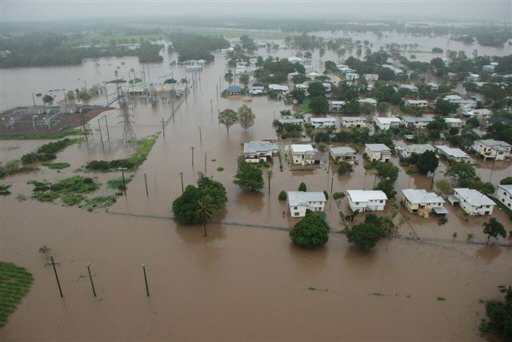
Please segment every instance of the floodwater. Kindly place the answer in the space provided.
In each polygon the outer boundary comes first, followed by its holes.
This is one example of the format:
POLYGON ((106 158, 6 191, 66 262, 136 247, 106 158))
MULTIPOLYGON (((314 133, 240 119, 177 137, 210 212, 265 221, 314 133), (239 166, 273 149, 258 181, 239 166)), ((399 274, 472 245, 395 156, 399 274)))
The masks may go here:
MULTIPOLYGON (((278 157, 274 158, 269 191, 267 172, 265 189, 259 194, 243 193, 233 181, 243 141, 277 138, 271 123, 285 107, 284 103, 256 97, 252 102, 218 98, 216 88, 224 89, 225 58, 216 54, 216 61, 191 80, 189 93, 172 119, 172 107, 166 103, 154 108, 139 101, 130 106, 135 134, 140 138, 161 131, 161 119, 169 120, 147 160, 133 176, 126 195, 106 212, 88 213, 82 210, 31 201, 17 202, 16 193, 30 195, 29 179, 57 180, 72 175, 89 160, 118 158, 129 154, 134 148, 121 144, 123 129, 119 110, 107 111, 89 123, 94 132, 90 142, 73 145, 59 154, 57 160, 69 162, 71 167, 61 171, 42 169, 36 172, 3 179, 12 186, 13 195, 1 198, 0 257, 26 267, 35 277, 33 288, 0 332, 0 340, 287 340, 479 340, 477 326, 484 312, 480 299, 500 298, 496 286, 512 282, 511 248, 466 243, 467 232, 475 233, 475 242, 486 241, 481 231, 484 218, 465 218, 460 208, 447 207, 450 212, 447 225, 439 226, 434 218, 420 219, 399 208, 396 220, 400 222, 399 238, 381 242, 375 250, 367 254, 360 253, 349 246, 344 235, 334 233, 344 229, 336 203, 329 201, 325 212, 333 233, 325 248, 307 252, 291 246, 286 230, 297 221, 281 215, 288 207, 276 199, 280 190, 294 190, 304 181, 310 191, 334 192, 362 188, 371 189, 377 178, 360 164, 350 176, 333 175, 333 166, 326 165, 314 171, 280 171, 278 157), (181 171, 185 185, 195 183, 200 171, 224 183, 228 193, 228 203, 220 218, 222 224, 209 224, 207 238, 203 237, 202 227, 179 226, 171 219, 170 204, 181 192, 181 171), (245 131, 235 124, 228 133, 217 121, 216 111, 237 107, 248 104, 256 114, 256 125, 245 131), (50 246, 57 262, 65 299, 59 298, 52 270, 37 251, 43 245, 50 246), (98 298, 93 298, 85 266, 88 261, 91 265, 98 298), (150 298, 145 297, 141 263, 147 264, 150 298), (100 142, 99 127, 105 128, 104 117, 109 121, 110 141, 100 142), (145 191, 144 173, 148 182, 148 197, 145 191)), ((32 71, 54 73, 48 85, 40 79, 34 82, 34 89, 48 86, 52 89, 73 88, 85 77, 92 83, 113 78, 113 70, 119 66, 125 76, 132 67, 139 73, 143 66, 127 57, 123 66, 118 59, 100 60, 96 76, 87 72, 96 62, 89 61, 80 67, 18 69, 5 71, 20 82, 32 71)), ((2 141, 2 151, 10 151, 6 161, 38 146, 39 142, 2 141)), ((396 187, 430 188, 430 178, 409 175, 402 168, 396 187)), ((165 63, 149 66, 152 77, 185 77, 183 66, 171 68, 165 63)), ((8 101, 20 101, 26 94, 14 86, 8 101)), ((121 175, 89 173, 101 182, 121 175)), ((510 222, 496 209, 496 216, 503 222, 510 222)), ((339 207, 347 208, 345 199, 339 207)))

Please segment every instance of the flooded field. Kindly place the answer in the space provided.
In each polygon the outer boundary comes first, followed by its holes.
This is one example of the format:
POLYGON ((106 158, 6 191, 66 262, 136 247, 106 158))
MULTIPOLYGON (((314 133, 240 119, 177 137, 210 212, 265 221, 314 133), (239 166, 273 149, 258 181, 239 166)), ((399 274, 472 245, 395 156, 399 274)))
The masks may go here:
MULTIPOLYGON (((161 103, 155 108, 138 100, 129 106, 137 139, 162 131, 161 120, 166 121, 165 134, 160 134, 145 163, 133 175, 127 194, 106 212, 88 213, 80 209, 15 199, 17 194, 30 195, 29 179, 54 181, 76 174, 87 174, 102 183, 121 174, 76 171, 90 160, 123 158, 133 152, 133 146, 122 145, 123 127, 119 109, 108 111, 91 121, 92 136, 89 142, 81 141, 58 154, 57 161, 69 162, 72 166, 60 171, 43 168, 33 173, 4 178, 14 194, 1 199, 0 257, 25 267, 34 274, 35 281, 31 291, 0 332, 1 341, 24 340, 287 340, 479 340, 477 328, 484 311, 478 300, 499 297, 496 285, 512 283, 512 252, 510 248, 477 244, 486 240, 482 232, 483 218, 465 218, 461 209, 447 204, 449 223, 439 226, 436 218, 422 219, 409 213, 398 203, 399 238, 381 242, 372 253, 362 254, 350 247, 341 232, 344 228, 337 204, 330 199, 325 210, 332 232, 327 247, 316 251, 304 251, 291 246, 286 230, 297 221, 283 215, 287 204, 276 199, 280 190, 295 190, 304 181, 310 191, 334 192, 350 189, 371 189, 378 180, 359 163, 350 176, 337 176, 333 166, 325 165, 313 171, 291 171, 285 163, 281 172, 276 156, 262 193, 245 193, 233 181, 243 141, 277 138, 271 123, 286 106, 281 102, 255 97, 251 102, 220 98, 216 90, 225 88, 226 60, 218 54, 216 60, 190 82, 189 93, 173 117, 170 105, 161 103), (185 186, 196 182, 199 171, 224 183, 228 194, 228 204, 219 219, 222 223, 208 225, 208 238, 203 238, 201 228, 180 226, 171 219, 170 203, 181 194, 181 172, 185 186), (238 109, 245 103, 256 113, 255 125, 246 131, 236 125, 228 131, 218 123, 217 112, 226 108, 238 109), (43 244, 51 247, 57 262, 65 298, 59 298, 52 270, 38 251, 43 244), (98 296, 94 299, 86 275, 85 262, 91 263, 98 296), (109 122, 110 140, 101 142, 98 128, 105 116, 109 122), (141 263, 146 263, 151 298, 145 297, 141 263), (473 244, 466 242, 467 233, 474 234, 473 244), (146 197, 144 174, 148 182, 148 193, 146 197)), ((12 82, 15 78, 21 83, 33 71, 35 80, 23 93, 16 85, 6 90, 6 106, 24 103, 31 92, 48 86, 44 74, 54 74, 52 87, 74 89, 87 77, 88 84, 114 79, 114 68, 126 75, 132 67, 139 73, 142 68, 134 58, 99 60, 99 67, 89 61, 80 67, 40 68, 2 71, 12 82)), ((44 141, 0 141, 1 161, 15 159, 41 145, 44 141)), ((511 163, 491 165, 479 161, 478 175, 495 183, 512 172, 511 163)), ((430 188, 431 178, 408 174, 401 168, 396 188, 430 188)), ((163 64, 146 66, 153 77, 186 77, 183 67, 170 68, 167 57, 163 64)), ((510 221, 497 208, 494 215, 510 229, 510 221)), ((281 50, 278 55, 290 56, 292 51, 281 50)), ((345 199, 339 207, 347 210, 345 199)))

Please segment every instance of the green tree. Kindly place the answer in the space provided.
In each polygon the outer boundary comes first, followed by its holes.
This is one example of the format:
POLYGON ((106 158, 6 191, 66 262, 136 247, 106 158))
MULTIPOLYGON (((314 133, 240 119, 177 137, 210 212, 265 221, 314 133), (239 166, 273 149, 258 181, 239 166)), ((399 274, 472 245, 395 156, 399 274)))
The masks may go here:
POLYGON ((386 217, 380 217, 376 215, 372 214, 369 214, 365 219, 365 223, 368 224, 374 225, 380 229, 382 233, 382 237, 389 237, 393 235, 397 230, 397 227, 396 227, 391 219, 386 217))
POLYGON ((348 230, 347 235, 348 242, 353 244, 359 249, 363 251, 367 251, 374 247, 381 238, 383 234, 381 230, 376 226, 372 224, 368 224, 364 223, 355 226, 348 230))
POLYGON ((456 112, 458 108, 458 104, 454 103, 452 103, 441 98, 439 98, 436 103, 436 114, 438 114, 443 116, 447 116, 456 112))
POLYGON ((361 107, 360 103, 356 100, 353 100, 349 102, 344 105, 343 110, 344 113, 353 114, 360 114, 361 112, 361 107))
POLYGON ((241 162, 237 173, 235 177, 234 183, 239 185, 243 189, 251 191, 257 191, 261 190, 264 186, 263 174, 261 170, 257 167, 245 162, 241 162))
POLYGON ((229 128, 233 125, 238 122, 238 113, 231 109, 226 109, 222 111, 221 111, 218 116, 219 123, 225 125, 227 130, 228 135, 229 133, 229 128))
POLYGON ((512 184, 512 177, 505 177, 507 178, 503 178, 500 182, 501 185, 508 185, 512 184))
POLYGON ((51 96, 51 95, 45 94, 47 95, 44 95, 42 99, 43 103, 48 104, 49 104, 53 103, 54 97, 51 96))
POLYGON ((417 169, 418 168, 419 172, 425 175, 436 170, 439 164, 439 161, 436 155, 433 151, 426 151, 418 156, 416 164, 417 169))
POLYGON ((316 97, 320 97, 325 95, 325 88, 321 82, 311 82, 308 87, 308 91, 309 95, 313 98, 316 97))
POLYGON ((198 224, 202 223, 202 218, 199 212, 199 203, 201 199, 201 194, 198 188, 193 185, 188 185, 182 195, 175 200, 172 204, 172 210, 174 214, 177 221, 183 224, 198 224))
POLYGON ((353 168, 351 164, 347 162, 343 161, 342 161, 339 163, 338 172, 339 175, 345 175, 352 172, 353 170, 353 168))
POLYGON ((324 97, 318 96, 320 97, 315 97, 311 99, 309 103, 309 107, 312 113, 317 114, 325 114, 329 112, 329 104, 326 98, 324 97))
POLYGON ((249 82, 249 75, 244 73, 239 76, 239 80, 241 84, 242 83, 245 86, 247 86, 249 82))
POLYGON ((305 183, 303 182, 301 182, 298 188, 298 191, 306 192, 307 191, 307 187, 305 183))
POLYGON ((244 105, 238 109, 238 122, 240 123, 241 127, 245 129, 246 130, 254 125, 255 121, 255 115, 251 108, 250 108, 246 105, 244 105))
POLYGON ((300 89, 294 89, 291 93, 292 97, 296 100, 298 104, 302 104, 306 96, 304 91, 300 89))
POLYGON ((289 235, 293 243, 307 249, 311 249, 322 246, 329 240, 329 227, 326 222, 322 219, 318 213, 308 212, 305 217, 294 226, 290 232, 289 235))
POLYGON ((498 236, 502 236, 504 238, 506 237, 507 233, 504 227, 497 219, 493 218, 492 217, 489 221, 483 224, 484 229, 483 230, 484 234, 488 235, 487 241, 487 245, 488 244, 491 237, 496 238, 497 240, 498 236))
POLYGON ((287 199, 287 194, 286 192, 282 190, 282 192, 281 190, 278 196, 278 200, 281 201, 286 201, 287 199))
POLYGON ((483 335, 492 334, 498 337, 504 342, 512 341, 512 287, 499 286, 499 291, 504 294, 505 300, 504 302, 495 300, 490 300, 485 303, 487 320, 482 319, 480 330, 483 335))
POLYGON ((451 165, 447 170, 446 175, 454 178, 457 186, 462 187, 467 187, 474 181, 476 177, 476 173, 475 168, 471 165, 467 163, 461 162, 456 162, 451 165))

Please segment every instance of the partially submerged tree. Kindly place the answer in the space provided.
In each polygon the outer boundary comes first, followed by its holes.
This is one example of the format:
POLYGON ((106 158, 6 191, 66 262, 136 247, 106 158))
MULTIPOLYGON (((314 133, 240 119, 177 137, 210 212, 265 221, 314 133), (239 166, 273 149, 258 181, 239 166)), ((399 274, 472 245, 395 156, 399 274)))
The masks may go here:
POLYGON ((298 191, 306 192, 307 191, 307 187, 305 183, 303 182, 301 182, 298 188, 298 191))
POLYGON ((382 231, 376 226, 372 224, 368 224, 364 223, 355 226, 348 230, 347 234, 347 238, 349 242, 354 244, 357 248, 363 251, 367 251, 374 247, 383 235, 382 231))
POLYGON ((255 115, 251 108, 250 108, 246 105, 244 105, 238 109, 238 121, 240 124, 240 126, 246 130, 254 125, 255 119, 255 115))
POLYGON ((238 113, 231 109, 226 109, 222 111, 221 111, 218 116, 219 123, 225 125, 227 130, 228 135, 229 133, 229 128, 233 125, 238 122, 238 113))
POLYGON ((512 287, 499 286, 499 291, 504 294, 505 300, 504 302, 495 300, 490 300, 485 303, 486 313, 488 320, 482 319, 480 327, 480 331, 483 335, 492 334, 504 341, 512 341, 512 287))
POLYGON ((262 172, 259 168, 255 166, 245 162, 240 162, 239 169, 235 177, 234 183, 239 185, 243 189, 251 191, 257 191, 261 190, 264 186, 264 182, 262 172))
POLYGON ((343 161, 342 160, 339 164, 338 169, 338 174, 341 175, 345 175, 352 172, 353 170, 353 168, 351 164, 347 162, 343 161))
POLYGON ((504 238, 506 237, 507 233, 504 227, 499 221, 492 217, 489 221, 483 224, 484 229, 483 230, 484 234, 488 235, 487 241, 487 245, 488 244, 491 237, 496 238, 497 240, 498 236, 502 236, 504 238))
POLYGON ((432 151, 425 151, 425 152, 419 155, 416 162, 416 168, 417 166, 419 172, 425 175, 429 173, 434 172, 437 168, 439 164, 438 158, 437 158, 436 154, 432 151))
POLYGON ((308 212, 304 218, 293 227, 289 234, 290 237, 293 243, 304 248, 310 249, 322 246, 329 240, 329 227, 325 221, 321 217, 318 213, 308 212))

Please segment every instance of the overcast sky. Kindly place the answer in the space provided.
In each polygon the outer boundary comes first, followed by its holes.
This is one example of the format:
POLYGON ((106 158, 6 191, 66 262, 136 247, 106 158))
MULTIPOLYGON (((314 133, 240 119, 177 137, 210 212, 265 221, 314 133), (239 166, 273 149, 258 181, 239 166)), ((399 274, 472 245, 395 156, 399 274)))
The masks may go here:
POLYGON ((112 0, 108 1, 92 0, 1 0, 2 21, 26 21, 118 17, 132 17, 157 16, 161 17, 186 16, 276 17, 291 18, 320 18, 324 17, 346 19, 407 19, 416 20, 421 18, 442 20, 449 23, 449 19, 460 21, 469 20, 473 21, 512 22, 512 0, 449 1, 445 0, 384 0, 348 1, 332 0, 328 1, 284 0, 263 0, 255 1, 251 0, 201 1, 194 0, 182 1, 165 0, 155 1, 112 0))

